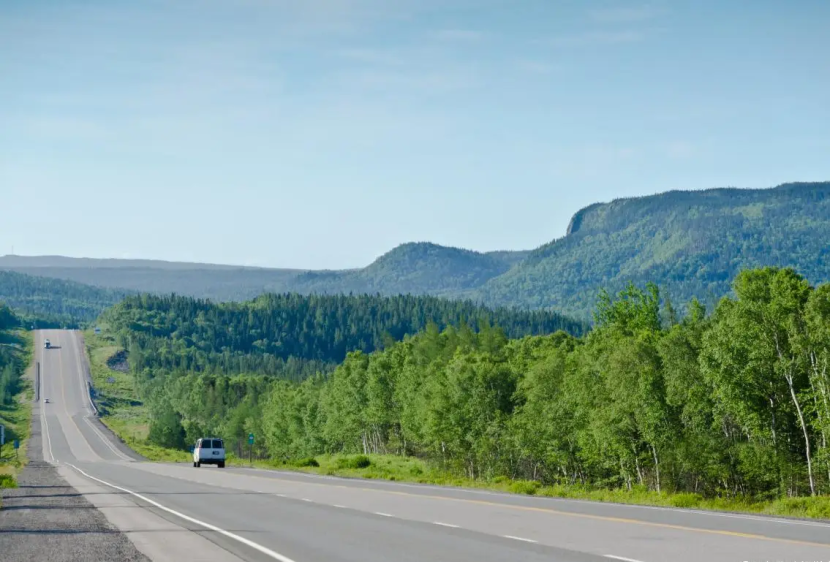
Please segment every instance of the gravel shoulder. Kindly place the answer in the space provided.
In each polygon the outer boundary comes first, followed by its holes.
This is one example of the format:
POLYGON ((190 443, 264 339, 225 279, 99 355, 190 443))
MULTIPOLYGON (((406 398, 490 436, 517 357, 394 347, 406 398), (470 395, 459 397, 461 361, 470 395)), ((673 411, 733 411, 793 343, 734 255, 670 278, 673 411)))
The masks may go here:
POLYGON ((33 412, 32 429, 28 450, 29 462, 18 478, 18 489, 3 489, 3 506, 0 510, 0 559, 6 562, 45 560, 51 562, 78 561, 108 561, 143 562, 148 560, 121 531, 108 522, 105 516, 61 476, 55 467, 43 461, 39 412, 36 404, 33 412))

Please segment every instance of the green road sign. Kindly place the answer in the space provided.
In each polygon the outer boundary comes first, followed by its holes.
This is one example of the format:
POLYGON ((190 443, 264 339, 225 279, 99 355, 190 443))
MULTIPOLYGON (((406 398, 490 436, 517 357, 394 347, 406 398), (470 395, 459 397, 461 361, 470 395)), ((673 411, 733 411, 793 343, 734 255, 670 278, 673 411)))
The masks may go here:
POLYGON ((248 443, 252 445, 254 442, 254 434, 252 433, 251 432, 248 436, 248 443))

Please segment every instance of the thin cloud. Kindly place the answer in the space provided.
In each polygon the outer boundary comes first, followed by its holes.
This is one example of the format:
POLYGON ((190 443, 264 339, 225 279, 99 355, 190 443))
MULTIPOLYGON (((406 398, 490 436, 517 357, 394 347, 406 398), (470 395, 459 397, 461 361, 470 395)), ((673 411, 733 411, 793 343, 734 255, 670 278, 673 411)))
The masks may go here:
POLYGON ((647 6, 639 7, 597 9, 591 10, 587 13, 592 20, 603 23, 629 23, 646 21, 654 18, 662 14, 663 10, 647 6))
POLYGON ((446 41, 467 42, 477 41, 483 38, 484 34, 479 31, 467 29, 443 29, 435 32, 435 38, 446 41))
POLYGON ((552 38, 549 42, 556 46, 567 46, 572 47, 606 45, 615 45, 640 42, 644 40, 645 36, 642 32, 633 30, 625 30, 612 32, 598 31, 572 35, 562 36, 552 38))
POLYGON ((381 65, 398 65, 403 62, 400 57, 385 50, 379 49, 350 48, 348 49, 341 49, 334 52, 336 56, 358 62, 381 65))
POLYGON ((521 60, 516 63, 518 69, 529 74, 542 75, 547 75, 552 73, 557 67, 553 64, 541 61, 533 60, 521 60))

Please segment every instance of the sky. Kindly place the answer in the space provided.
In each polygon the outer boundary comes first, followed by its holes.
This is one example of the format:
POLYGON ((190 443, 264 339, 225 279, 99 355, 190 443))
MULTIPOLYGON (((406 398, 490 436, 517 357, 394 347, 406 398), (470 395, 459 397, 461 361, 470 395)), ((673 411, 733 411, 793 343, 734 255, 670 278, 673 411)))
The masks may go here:
POLYGON ((830 2, 753 0, 636 2, 547 0, 0 0, 0 254, 141 258, 316 269, 362 267, 400 243, 420 240, 477 250, 531 249, 564 235, 570 216, 591 203, 673 190, 718 187, 770 187, 786 181, 830 181, 830 2))

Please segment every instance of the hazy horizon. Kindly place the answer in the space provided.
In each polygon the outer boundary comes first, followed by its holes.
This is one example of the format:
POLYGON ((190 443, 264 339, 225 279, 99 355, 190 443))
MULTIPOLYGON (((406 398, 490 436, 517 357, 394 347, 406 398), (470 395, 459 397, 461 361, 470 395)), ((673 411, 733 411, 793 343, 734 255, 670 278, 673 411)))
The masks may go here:
POLYGON ((795 9, 775 2, 552 2, 368 0, 219 0, 117 4, 97 0, 74 2, 34 1, 0 6, 0 49, 15 56, 0 58, 0 74, 10 87, 0 88, 0 195, 5 211, 0 227, 0 254, 35 255, 139 259, 303 269, 361 268, 403 242, 422 241, 478 251, 530 250, 564 235, 572 214, 589 204, 671 191, 729 187, 765 188, 792 181, 821 181, 829 177, 830 76, 822 72, 830 46, 830 4, 806 0, 795 9))

